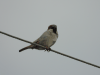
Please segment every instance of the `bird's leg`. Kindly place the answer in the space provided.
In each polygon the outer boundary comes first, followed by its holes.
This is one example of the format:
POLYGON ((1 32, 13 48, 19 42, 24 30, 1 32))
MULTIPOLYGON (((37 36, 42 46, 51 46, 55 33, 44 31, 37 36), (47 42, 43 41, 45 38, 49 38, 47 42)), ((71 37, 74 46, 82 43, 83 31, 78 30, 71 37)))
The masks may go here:
POLYGON ((49 51, 52 49, 46 46, 46 50, 44 50, 49 52, 49 51))

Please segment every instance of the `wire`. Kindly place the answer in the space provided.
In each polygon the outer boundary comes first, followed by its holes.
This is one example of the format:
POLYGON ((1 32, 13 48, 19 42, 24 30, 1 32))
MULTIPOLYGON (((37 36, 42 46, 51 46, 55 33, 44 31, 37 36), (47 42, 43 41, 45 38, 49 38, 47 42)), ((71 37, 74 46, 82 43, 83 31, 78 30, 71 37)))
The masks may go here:
MULTIPOLYGON (((94 64, 84 61, 74 57, 70 56, 66 54, 64 54, 62 53, 51 49, 50 51, 54 52, 61 55, 65 56, 70 58, 81 62, 95 67, 100 68, 100 66, 98 66, 94 64)), ((1 31, 0 32, 0 33, 8 36, 22 41, 35 45, 42 47, 46 49, 47 48, 43 46, 35 43, 33 43, 29 41, 19 38, 14 36, 1 31)))

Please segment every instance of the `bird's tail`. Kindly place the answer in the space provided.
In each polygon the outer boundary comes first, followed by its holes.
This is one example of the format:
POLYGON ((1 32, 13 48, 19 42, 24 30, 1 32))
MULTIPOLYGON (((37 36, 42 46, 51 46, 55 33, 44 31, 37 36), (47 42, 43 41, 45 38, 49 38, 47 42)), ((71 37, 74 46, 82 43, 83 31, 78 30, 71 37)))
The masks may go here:
POLYGON ((25 47, 19 50, 19 52, 21 52, 27 49, 33 49, 35 47, 32 45, 25 47))

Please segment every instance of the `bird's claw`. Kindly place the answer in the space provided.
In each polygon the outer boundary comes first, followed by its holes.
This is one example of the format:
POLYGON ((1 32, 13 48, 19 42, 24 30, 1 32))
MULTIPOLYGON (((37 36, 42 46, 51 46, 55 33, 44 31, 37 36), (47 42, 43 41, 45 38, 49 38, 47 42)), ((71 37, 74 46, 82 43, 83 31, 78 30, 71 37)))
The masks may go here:
POLYGON ((44 50, 50 52, 51 48, 48 48, 46 45, 46 50, 44 50))

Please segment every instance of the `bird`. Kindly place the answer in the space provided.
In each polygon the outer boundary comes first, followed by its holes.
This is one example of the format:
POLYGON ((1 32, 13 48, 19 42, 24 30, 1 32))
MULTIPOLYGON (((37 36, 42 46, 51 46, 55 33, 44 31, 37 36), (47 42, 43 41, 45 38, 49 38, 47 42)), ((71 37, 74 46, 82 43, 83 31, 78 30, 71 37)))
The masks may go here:
POLYGON ((54 45, 58 38, 58 36, 57 25, 53 24, 51 25, 49 25, 47 30, 37 39, 32 43, 34 43, 44 46, 45 48, 35 45, 33 45, 33 44, 23 48, 18 51, 21 52, 28 49, 35 49, 40 50, 44 50, 49 52, 51 49, 50 47, 54 45))

